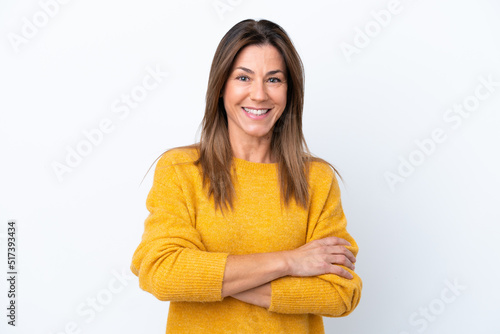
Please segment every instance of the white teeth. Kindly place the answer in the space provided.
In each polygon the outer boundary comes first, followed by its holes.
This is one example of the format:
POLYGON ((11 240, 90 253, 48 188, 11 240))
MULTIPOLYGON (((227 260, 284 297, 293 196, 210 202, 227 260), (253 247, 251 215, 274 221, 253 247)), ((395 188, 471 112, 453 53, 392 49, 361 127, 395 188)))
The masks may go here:
POLYGON ((253 109, 245 108, 246 107, 242 108, 247 112, 256 115, 261 115, 266 113, 271 109, 253 109))

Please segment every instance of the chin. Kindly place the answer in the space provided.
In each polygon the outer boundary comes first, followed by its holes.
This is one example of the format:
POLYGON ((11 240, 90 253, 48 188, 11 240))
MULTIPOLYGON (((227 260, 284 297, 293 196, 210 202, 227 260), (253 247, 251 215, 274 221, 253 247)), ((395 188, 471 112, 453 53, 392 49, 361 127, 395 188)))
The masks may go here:
POLYGON ((258 138, 262 138, 267 136, 270 135, 271 135, 271 131, 266 131, 268 132, 260 132, 248 133, 248 135, 258 138))

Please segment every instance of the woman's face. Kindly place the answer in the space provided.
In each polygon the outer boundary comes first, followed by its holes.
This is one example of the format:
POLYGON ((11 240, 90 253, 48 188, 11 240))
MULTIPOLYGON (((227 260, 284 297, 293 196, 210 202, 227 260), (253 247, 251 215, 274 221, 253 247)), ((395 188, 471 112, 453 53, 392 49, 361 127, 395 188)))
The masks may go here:
POLYGON ((231 142, 237 141, 245 143, 249 143, 256 140, 265 139, 269 140, 274 126, 286 107, 287 94, 286 69, 284 61, 280 53, 273 45, 251 45, 242 49, 236 58, 222 94, 228 121, 228 129, 231 142))

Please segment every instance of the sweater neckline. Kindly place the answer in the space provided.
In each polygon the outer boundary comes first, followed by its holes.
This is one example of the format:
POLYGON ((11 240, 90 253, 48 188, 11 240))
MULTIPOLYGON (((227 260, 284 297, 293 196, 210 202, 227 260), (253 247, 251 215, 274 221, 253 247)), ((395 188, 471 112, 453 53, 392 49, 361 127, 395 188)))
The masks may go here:
POLYGON ((253 162, 238 158, 233 156, 233 158, 236 168, 248 169, 253 170, 274 170, 278 167, 278 163, 265 163, 253 162))

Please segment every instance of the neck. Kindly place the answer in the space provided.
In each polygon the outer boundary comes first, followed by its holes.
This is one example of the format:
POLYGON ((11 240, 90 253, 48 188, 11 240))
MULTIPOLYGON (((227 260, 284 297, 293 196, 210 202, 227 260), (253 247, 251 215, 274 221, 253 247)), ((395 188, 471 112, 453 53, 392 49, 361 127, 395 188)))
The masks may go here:
POLYGON ((270 146, 270 140, 261 140, 254 142, 248 143, 240 142, 235 142, 231 141, 231 145, 232 151, 234 157, 252 162, 261 163, 275 163, 275 157, 273 157, 270 146))

